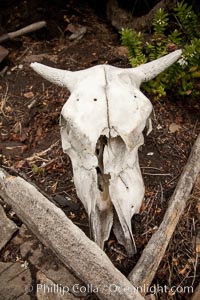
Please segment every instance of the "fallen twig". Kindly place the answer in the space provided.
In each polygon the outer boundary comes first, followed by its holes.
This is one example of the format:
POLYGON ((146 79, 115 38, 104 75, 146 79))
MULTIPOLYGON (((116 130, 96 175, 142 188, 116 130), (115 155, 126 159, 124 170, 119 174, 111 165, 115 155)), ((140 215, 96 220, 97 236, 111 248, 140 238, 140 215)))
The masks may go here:
POLYGON ((3 115, 6 116, 4 112, 4 108, 8 99, 8 85, 6 82, 6 88, 5 95, 2 97, 0 110, 3 115))
POLYGON ((46 22, 44 21, 39 21, 41 22, 37 22, 29 25, 16 31, 4 34, 5 35, 0 36, 0 42, 7 41, 5 40, 13 39, 19 36, 21 36, 28 33, 35 31, 42 28, 42 27, 46 26, 46 22))
POLYGON ((150 173, 144 172, 141 174, 145 175, 154 176, 173 176, 171 174, 167 173, 150 173))
POLYGON ((59 144, 59 140, 57 141, 48 148, 42 151, 38 152, 34 154, 30 157, 26 158, 26 161, 31 162, 35 161, 36 160, 40 159, 40 157, 46 155, 48 151, 49 152, 50 151, 59 144))
POLYGON ((30 109, 37 103, 36 99, 33 99, 29 105, 28 106, 27 105, 28 109, 30 109))

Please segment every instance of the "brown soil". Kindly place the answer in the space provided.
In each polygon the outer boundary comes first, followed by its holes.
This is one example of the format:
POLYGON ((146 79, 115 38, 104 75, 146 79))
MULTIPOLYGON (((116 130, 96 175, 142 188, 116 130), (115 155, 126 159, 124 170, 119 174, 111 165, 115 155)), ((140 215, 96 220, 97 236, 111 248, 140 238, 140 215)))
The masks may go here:
MULTIPOLYGON (((1 70, 8 65, 7 70, 0 81, 0 163, 8 172, 21 175, 37 185, 48 197, 63 209, 69 217, 83 230, 88 234, 88 223, 87 216, 82 205, 77 197, 73 183, 71 165, 69 158, 63 154, 60 141, 59 116, 62 107, 69 95, 68 91, 50 84, 35 74, 30 67, 30 62, 37 61, 45 64, 70 70, 79 70, 99 64, 109 64, 120 67, 130 67, 126 54, 120 47, 120 41, 118 33, 109 25, 106 19, 97 9, 95 10, 82 1, 52 1, 50 6, 48 1, 20 2, 16 5, 3 11, 2 25, 8 32, 27 25, 35 21, 47 20, 47 27, 39 31, 2 44, 11 52, 5 61, 0 65, 1 70), (70 24, 72 30, 78 26, 87 26, 87 32, 82 38, 71 41, 69 37, 72 33, 66 28, 70 24)), ((126 276, 136 263, 149 239, 161 222, 170 198, 189 155, 192 146, 200 130, 199 116, 200 112, 200 105, 197 99, 175 99, 171 94, 167 98, 154 102, 155 117, 153 121, 153 132, 145 140, 145 144, 140 150, 140 163, 146 187, 145 199, 140 214, 133 218, 134 234, 139 254, 130 259, 126 256, 125 250, 116 241, 113 235, 107 243, 105 250, 112 261, 126 276)), ((197 263, 197 255, 194 243, 198 228, 198 214, 196 198, 194 196, 189 202, 184 215, 179 224, 157 272, 154 283, 163 286, 191 286, 195 288, 199 280, 198 273, 200 269, 197 263)), ((188 299, 188 292, 181 292, 174 295, 167 293, 158 293, 158 299, 188 299)), ((6 259, 14 260, 13 254, 6 259)), ((20 225, 20 221, 15 217, 15 221, 20 225)))

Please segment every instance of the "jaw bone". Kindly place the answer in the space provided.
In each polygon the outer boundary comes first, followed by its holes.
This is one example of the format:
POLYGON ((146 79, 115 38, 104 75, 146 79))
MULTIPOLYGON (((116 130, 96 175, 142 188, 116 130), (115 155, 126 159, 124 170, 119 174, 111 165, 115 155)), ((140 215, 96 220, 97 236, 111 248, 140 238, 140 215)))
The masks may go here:
POLYGON ((143 144, 143 131, 152 111, 152 105, 139 89, 141 83, 153 78, 172 64, 181 56, 181 49, 151 62, 132 69, 122 69, 106 65, 100 65, 82 71, 72 72, 52 68, 36 63, 31 65, 34 70, 46 79, 61 86, 65 86, 71 91, 71 95, 63 107, 60 120, 62 145, 64 152, 70 156, 72 162, 74 178, 77 194, 88 213, 92 238, 103 248, 105 242, 109 237, 110 231, 114 221, 114 232, 119 242, 124 245, 130 257, 137 251, 132 233, 131 222, 132 216, 139 211, 144 195, 144 185, 138 161, 138 147, 143 144))

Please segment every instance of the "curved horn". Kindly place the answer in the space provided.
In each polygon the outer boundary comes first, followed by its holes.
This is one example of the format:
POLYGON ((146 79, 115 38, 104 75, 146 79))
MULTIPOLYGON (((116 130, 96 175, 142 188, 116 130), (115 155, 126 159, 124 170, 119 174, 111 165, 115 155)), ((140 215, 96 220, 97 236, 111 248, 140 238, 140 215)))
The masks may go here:
POLYGON ((67 87, 70 91, 72 90, 74 86, 76 81, 74 76, 76 72, 73 72, 50 67, 36 62, 35 63, 31 63, 31 68, 40 75, 47 80, 53 83, 63 87, 67 87))
POLYGON ((141 82, 143 82, 148 81, 152 79, 162 72, 170 66, 175 62, 176 62, 181 55, 182 54, 182 50, 176 50, 176 51, 157 59, 153 61, 139 66, 131 70, 135 73, 133 74, 137 74, 138 71, 141 82))

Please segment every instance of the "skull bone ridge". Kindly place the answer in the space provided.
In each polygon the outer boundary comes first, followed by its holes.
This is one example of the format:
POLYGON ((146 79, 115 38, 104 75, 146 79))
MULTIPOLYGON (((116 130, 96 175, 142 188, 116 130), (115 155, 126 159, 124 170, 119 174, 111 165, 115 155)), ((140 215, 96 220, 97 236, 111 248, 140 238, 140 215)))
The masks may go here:
POLYGON ((175 62, 181 55, 180 49, 163 57, 135 68, 124 69, 106 65, 98 65, 88 69, 74 72, 52 68, 38 63, 32 63, 31 66, 35 71, 46 79, 54 83, 68 88, 72 94, 62 108, 60 120, 62 145, 64 152, 68 154, 72 162, 75 187, 78 195, 88 214, 91 234, 96 243, 102 248, 109 237, 112 226, 119 243, 123 244, 130 257, 136 252, 136 248, 132 232, 131 219, 134 214, 139 212, 144 195, 144 185, 138 161, 138 149, 143 143, 143 131, 150 118, 152 104, 140 90, 140 84, 153 78, 175 62))

